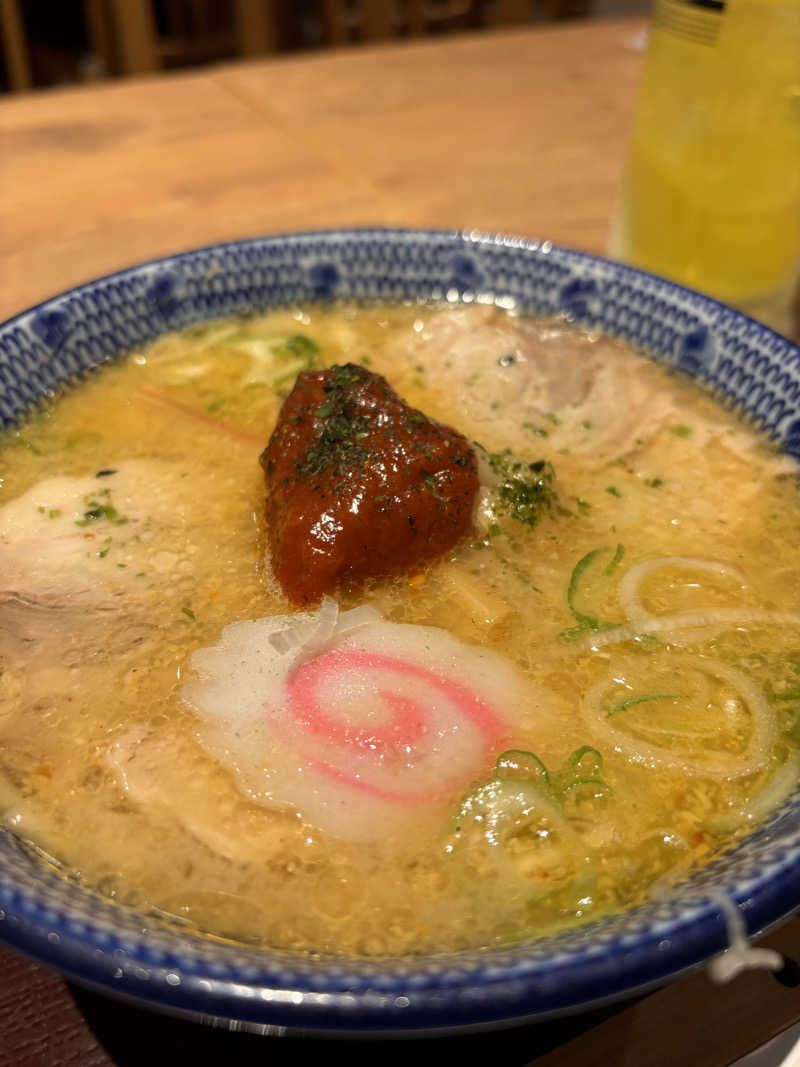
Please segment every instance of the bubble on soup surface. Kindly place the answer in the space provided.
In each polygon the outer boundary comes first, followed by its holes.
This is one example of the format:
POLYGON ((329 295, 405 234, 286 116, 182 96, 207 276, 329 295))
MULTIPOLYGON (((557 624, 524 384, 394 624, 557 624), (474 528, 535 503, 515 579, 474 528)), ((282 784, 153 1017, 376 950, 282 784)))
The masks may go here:
POLYGON ((225 628, 216 647, 197 650, 190 659, 198 678, 185 685, 181 694, 203 723, 199 737, 206 749, 234 769, 239 786, 253 798, 270 805, 288 806, 311 825, 343 839, 370 841, 418 829, 422 818, 445 817, 465 788, 486 770, 508 739, 508 724, 520 701, 520 686, 513 668, 501 655, 462 643, 438 628, 387 622, 376 615, 353 617, 364 608, 338 615, 320 645, 318 625, 321 611, 235 623, 225 628))

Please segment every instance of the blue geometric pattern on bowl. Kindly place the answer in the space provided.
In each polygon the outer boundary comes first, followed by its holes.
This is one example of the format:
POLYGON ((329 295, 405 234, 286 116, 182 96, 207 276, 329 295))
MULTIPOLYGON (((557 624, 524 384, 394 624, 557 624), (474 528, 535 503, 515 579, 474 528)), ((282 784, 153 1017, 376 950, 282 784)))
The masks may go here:
MULTIPOLYGON (((751 934, 764 929, 800 907, 800 797, 794 796, 749 838, 663 899, 559 935, 517 946, 441 956, 373 960, 312 958, 211 941, 126 910, 64 878, 11 834, 0 835, 0 937, 80 980, 178 1012, 241 1021, 255 1028, 352 1032, 403 1032, 491 1025, 502 1020, 542 1018, 644 989, 708 959, 728 944, 719 893, 736 901, 751 934)), ((271 307, 329 299, 486 301, 526 311, 565 315, 624 339, 656 359, 680 368, 763 427, 784 449, 800 457, 800 350, 783 337, 713 300, 637 270, 541 242, 472 233, 358 229, 261 238, 192 251, 118 272, 57 296, 0 326, 0 425, 11 424, 34 402, 100 363, 158 335, 204 319, 271 307)))

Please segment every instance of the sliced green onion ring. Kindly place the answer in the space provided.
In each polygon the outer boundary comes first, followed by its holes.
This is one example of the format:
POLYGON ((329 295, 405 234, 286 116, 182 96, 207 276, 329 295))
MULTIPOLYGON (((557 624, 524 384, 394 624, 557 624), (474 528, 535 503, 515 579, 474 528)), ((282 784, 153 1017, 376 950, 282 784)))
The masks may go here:
POLYGON ((584 698, 581 709, 585 723, 594 735, 629 761, 649 766, 661 766, 679 769, 688 774, 717 778, 739 778, 759 770, 765 766, 775 737, 775 727, 765 698, 760 688, 739 671, 716 661, 694 658, 688 663, 704 673, 722 680, 735 689, 747 707, 752 721, 751 735, 744 751, 739 755, 716 753, 704 758, 686 756, 657 744, 638 740, 614 724, 614 720, 607 713, 603 695, 609 686, 607 680, 592 688, 584 698))

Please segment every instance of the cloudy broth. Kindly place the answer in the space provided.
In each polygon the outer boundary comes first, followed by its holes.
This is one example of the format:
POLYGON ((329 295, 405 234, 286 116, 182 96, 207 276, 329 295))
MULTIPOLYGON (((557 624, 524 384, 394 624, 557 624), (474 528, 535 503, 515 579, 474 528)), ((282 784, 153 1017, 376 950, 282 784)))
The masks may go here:
MULTIPOLYGON (((83 881, 120 901, 215 935, 301 951, 372 954, 451 950, 530 937, 626 908, 712 859, 792 792, 800 769, 800 565, 796 550, 800 519, 795 465, 688 381, 613 343, 555 323, 515 319, 490 308, 393 307, 292 310, 193 327, 103 368, 3 437, 0 459, 0 805, 5 823, 83 881), (368 603, 384 622, 443 630, 466 663, 478 647, 515 683, 474 683, 503 720, 478 770, 429 803, 389 797, 385 832, 348 832, 271 787, 256 783, 251 766, 277 758, 258 730, 241 742, 211 725, 198 696, 198 650, 215 648, 230 624, 293 613, 270 574, 263 523, 264 482, 258 460, 297 372, 349 361, 381 374, 408 403, 479 443, 484 482, 473 533, 426 570, 338 591, 341 613, 368 603), (519 508, 507 487, 542 461, 552 491, 535 514, 519 508)), ((439 780, 450 781, 445 752, 439 780)))

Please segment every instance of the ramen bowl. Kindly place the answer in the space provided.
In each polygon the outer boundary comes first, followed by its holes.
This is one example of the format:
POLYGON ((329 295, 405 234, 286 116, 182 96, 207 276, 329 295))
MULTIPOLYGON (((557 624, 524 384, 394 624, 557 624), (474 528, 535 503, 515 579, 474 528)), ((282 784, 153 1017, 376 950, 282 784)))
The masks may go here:
MULTIPOLYGON (((326 957, 265 950, 203 936, 128 909, 84 887, 7 829, 0 833, 0 938, 79 982, 174 1013, 206 1020, 231 1020, 253 1030, 354 1034, 429 1034, 534 1021, 638 994, 702 964, 729 947, 735 912, 751 937, 782 921, 800 904, 800 796, 794 795, 753 833, 700 872, 643 905, 563 933, 505 947, 438 955, 391 958, 326 957)), ((335 300, 366 301, 436 300, 452 303, 484 303, 549 315, 561 315, 625 341, 660 362, 679 369, 762 428, 784 451, 800 456, 800 349, 737 311, 655 276, 544 242, 469 233, 358 229, 261 238, 191 251, 124 270, 61 294, 0 326, 0 423, 7 425, 62 384, 144 342, 202 320, 292 304, 335 300)))

